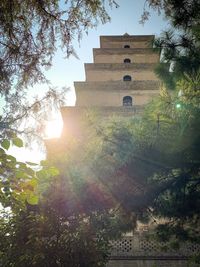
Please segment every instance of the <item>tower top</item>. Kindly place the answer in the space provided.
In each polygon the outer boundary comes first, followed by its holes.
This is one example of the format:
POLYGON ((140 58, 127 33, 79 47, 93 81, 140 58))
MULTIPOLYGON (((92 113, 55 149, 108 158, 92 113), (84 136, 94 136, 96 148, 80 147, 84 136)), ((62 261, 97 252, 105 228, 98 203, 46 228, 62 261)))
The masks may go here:
POLYGON ((100 36, 100 47, 103 48, 113 48, 111 49, 118 48, 123 48, 126 46, 132 48, 146 48, 151 47, 152 49, 152 44, 155 37, 155 35, 130 35, 127 33, 123 34, 125 35, 108 35, 100 36))
POLYGON ((121 40, 128 39, 136 41, 146 41, 153 40, 155 37, 155 35, 130 35, 127 33, 123 34, 125 35, 106 35, 100 36, 100 39, 113 40, 119 41, 121 40))

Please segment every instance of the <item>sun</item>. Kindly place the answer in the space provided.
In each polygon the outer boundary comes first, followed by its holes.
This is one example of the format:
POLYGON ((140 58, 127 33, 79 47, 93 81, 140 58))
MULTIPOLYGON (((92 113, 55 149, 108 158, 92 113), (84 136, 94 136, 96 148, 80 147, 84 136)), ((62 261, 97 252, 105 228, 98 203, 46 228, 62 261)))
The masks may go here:
POLYGON ((63 126, 63 123, 61 118, 58 118, 47 122, 45 129, 45 137, 49 139, 52 138, 59 138, 61 134, 63 126))

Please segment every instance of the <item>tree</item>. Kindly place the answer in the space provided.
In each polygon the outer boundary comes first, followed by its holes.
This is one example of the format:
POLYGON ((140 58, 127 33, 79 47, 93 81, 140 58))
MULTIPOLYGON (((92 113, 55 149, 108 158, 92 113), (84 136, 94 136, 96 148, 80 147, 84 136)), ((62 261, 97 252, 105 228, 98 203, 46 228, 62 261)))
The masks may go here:
MULTIPOLYGON (((99 22, 104 23, 108 22, 110 18, 106 10, 106 4, 112 6, 118 6, 114 0, 103 1, 95 0, 68 0, 64 2, 58 0, 54 1, 43 1, 37 0, 32 2, 19 0, 9 1, 4 0, 0 4, 0 27, 1 31, 0 44, 0 51, 1 55, 0 66, 0 91, 2 99, 5 102, 3 115, 0 119, 0 127, 4 135, 12 129, 16 131, 22 118, 26 119, 27 115, 32 115, 40 113, 41 107, 48 106, 48 108, 52 106, 52 101, 58 108, 63 101, 63 92, 59 95, 58 90, 50 88, 46 95, 41 100, 39 97, 31 103, 27 96, 27 88, 37 83, 48 83, 43 72, 51 66, 52 59, 58 47, 62 49, 67 57, 71 55, 77 56, 74 50, 72 41, 76 38, 80 41, 83 32, 87 32, 89 28, 96 27, 99 22), (16 128, 16 121, 18 126, 16 128)), ((31 130, 30 124, 26 130, 29 134, 31 130)), ((33 130, 36 134, 40 126, 33 130)), ((35 120, 32 124, 38 124, 35 120)), ((48 111, 44 110, 43 114, 48 111)), ((42 122, 44 118, 41 116, 42 122)))
POLYGON ((189 31, 194 25, 198 26, 199 24, 200 15, 199 14, 200 4, 198 0, 185 0, 181 1, 171 0, 146 0, 144 6, 144 12, 141 19, 141 23, 143 23, 150 18, 150 14, 147 9, 149 9, 148 8, 156 10, 160 15, 162 11, 166 17, 167 17, 174 27, 179 28, 189 31))
POLYGON ((115 210, 111 209, 114 205, 108 193, 104 191, 102 185, 84 175, 73 167, 68 165, 68 160, 64 159, 63 164, 63 168, 58 169, 48 166, 47 160, 42 163, 43 168, 36 172, 34 179, 23 181, 24 187, 33 188, 36 193, 37 201, 32 196, 31 199, 25 199, 17 205, 16 199, 7 203, 11 210, 1 214, 0 228, 1 230, 0 236, 2 241, 0 246, 1 264, 6 267, 11 266, 21 267, 26 266, 46 266, 50 267, 59 266, 105 266, 109 254, 110 240, 119 236, 121 231, 120 226, 122 223, 118 214, 115 210))
POLYGON ((101 152, 94 162, 93 168, 96 172, 97 177, 106 184, 122 209, 125 208, 127 214, 135 216, 129 216, 129 220, 137 221, 150 222, 154 222, 154 226, 158 237, 164 241, 168 241, 172 238, 180 241, 184 240, 199 243, 200 241, 200 220, 198 208, 200 200, 199 173, 200 164, 199 143, 200 138, 199 103, 199 93, 196 89, 197 83, 199 86, 199 75, 194 77, 186 76, 177 86, 176 94, 172 95, 164 89, 162 91, 159 97, 152 102, 147 108, 141 119, 131 119, 124 121, 112 121, 101 130, 97 130, 103 139, 101 152), (178 92, 182 87, 182 96, 178 98, 178 92))
POLYGON ((183 32, 176 35, 172 30, 164 32, 161 37, 155 40, 155 45, 161 52, 162 61, 155 69, 155 71, 164 84, 168 89, 173 90, 176 88, 176 82, 183 78, 183 74, 193 75, 198 73, 200 64, 199 52, 200 52, 199 40, 199 36, 190 32, 183 32))
MULTIPOLYGON (((43 73, 44 69, 50 67, 52 59, 58 45, 62 47, 67 56, 76 55, 71 42, 76 36, 79 41, 83 31, 96 26, 99 20, 104 23, 110 20, 103 1, 70 0, 63 3, 59 1, 36 1, 32 2, 22 1, 1 1, 0 6, 1 15, 0 24, 2 34, 0 40, 1 50, 0 73, 0 88, 1 96, 5 100, 4 115, 0 118, 1 136, 0 162, 1 166, 0 189, 1 212, 0 225, 1 231, 0 264, 4 266, 98 266, 104 266, 107 259, 107 252, 110 237, 115 235, 119 230, 113 230, 113 223, 116 215, 98 199, 94 200, 94 196, 99 190, 96 185, 89 185, 85 181, 75 185, 81 190, 81 199, 77 201, 73 191, 69 190, 71 183, 70 178, 59 176, 56 168, 42 166, 42 170, 38 171, 38 166, 29 162, 23 163, 18 161, 12 156, 5 153, 11 144, 21 147, 24 143, 16 134, 27 133, 33 134, 31 127, 20 129, 19 122, 29 116, 37 116, 37 120, 45 118, 41 111, 46 106, 45 112, 53 104, 59 107, 63 102, 63 94, 59 95, 55 89, 50 89, 42 99, 37 98, 31 105, 26 98, 27 87, 37 82, 47 82, 43 73), (83 194, 85 189, 89 191, 87 197, 83 194)), ((108 0, 109 5, 117 5, 115 1, 108 0)), ((42 126, 37 124, 36 130, 42 126)))
MULTIPOLYGON (((0 41, 1 47, 1 60, 0 64, 1 74, 1 85, 0 90, 3 95, 8 95, 13 85, 17 88, 21 90, 23 86, 31 85, 39 81, 46 81, 43 71, 43 67, 50 67, 52 59, 58 45, 63 49, 67 56, 75 53, 72 43, 73 39, 77 37, 79 41, 83 31, 87 32, 88 29, 97 25, 99 20, 103 23, 108 22, 110 18, 107 13, 104 5, 104 1, 73 0, 62 2, 57 0, 55 1, 36 1, 32 2, 16 0, 14 1, 1 1, 0 7, 1 15, 0 26, 1 24, 1 37, 0 41)), ((116 1, 109 0, 108 4, 117 6, 116 1)))
POLYGON ((161 54, 162 61, 160 65, 158 65, 155 71, 164 83, 168 89, 175 89, 176 85, 176 82, 182 78, 184 73, 191 75, 198 72, 200 64, 200 57, 199 59, 200 49, 199 41, 200 35, 200 17, 199 15, 200 5, 198 0, 185 1, 163 0, 153 1, 155 0, 146 0, 144 7, 144 12, 142 16, 141 22, 144 23, 150 16, 148 8, 156 10, 159 14, 164 13, 164 14, 171 24, 172 29, 164 32, 160 37, 156 39, 154 44, 156 48, 160 50, 161 54))
POLYGON ((26 202, 30 204, 36 204, 38 201, 38 196, 36 192, 37 180, 35 172, 32 168, 35 164, 28 162, 26 163, 17 161, 16 158, 8 154, 7 151, 11 144, 19 148, 23 146, 23 141, 19 138, 17 136, 13 136, 10 140, 5 139, 1 142, 0 155, 0 162, 1 166, 0 177, 0 201, 1 207, 10 209, 14 211, 20 207, 23 208, 26 202))

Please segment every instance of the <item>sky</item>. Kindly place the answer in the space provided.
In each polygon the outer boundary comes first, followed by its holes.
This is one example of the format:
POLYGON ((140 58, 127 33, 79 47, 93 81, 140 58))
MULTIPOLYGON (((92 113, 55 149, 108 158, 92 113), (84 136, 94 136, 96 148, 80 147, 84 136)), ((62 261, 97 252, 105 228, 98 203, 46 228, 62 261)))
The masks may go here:
MULTIPOLYGON (((85 81, 84 63, 93 63, 93 58, 92 49, 100 47, 99 38, 100 35, 122 35, 126 33, 130 35, 151 35, 153 34, 157 36, 164 30, 170 27, 169 26, 168 22, 164 19, 162 15, 160 16, 155 12, 151 11, 151 18, 143 25, 139 24, 144 5, 145 0, 115 0, 119 4, 119 8, 108 9, 108 12, 111 18, 111 22, 103 25, 98 24, 98 28, 89 30, 87 34, 83 32, 83 37, 79 44, 75 38, 73 44, 79 59, 72 56, 67 60, 61 50, 58 50, 53 60, 53 66, 46 74, 47 78, 51 81, 52 85, 58 88, 66 87, 70 88, 67 94, 67 105, 75 105, 75 96, 73 84, 74 81, 85 81)), ((33 149, 31 152, 26 149, 22 149, 19 151, 11 151, 19 160, 23 160, 25 158, 29 161, 38 161, 46 156, 42 153, 33 149)), ((45 89, 45 85, 36 85, 31 89, 33 94, 39 94, 45 89)), ((53 126, 52 129, 62 127, 51 122, 53 126)), ((61 124, 61 117, 59 116, 53 120, 58 120, 61 124)))

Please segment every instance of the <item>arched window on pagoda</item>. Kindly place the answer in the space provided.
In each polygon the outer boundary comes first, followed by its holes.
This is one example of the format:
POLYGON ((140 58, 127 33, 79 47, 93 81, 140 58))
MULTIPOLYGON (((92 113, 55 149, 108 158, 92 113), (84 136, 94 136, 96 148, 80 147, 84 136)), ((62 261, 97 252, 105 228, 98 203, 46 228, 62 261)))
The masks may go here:
POLYGON ((123 106, 132 106, 132 97, 130 96, 127 96, 123 97, 123 106))
POLYGON ((123 81, 131 81, 132 79, 133 78, 129 75, 125 75, 123 78, 123 81))
POLYGON ((124 48, 130 48, 130 45, 124 45, 124 48))
POLYGON ((124 61, 124 63, 131 63, 131 60, 129 58, 125 58, 124 61))

